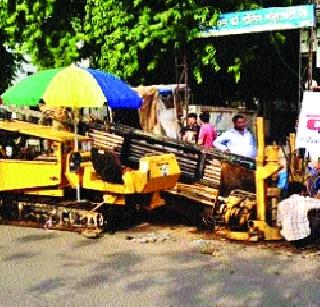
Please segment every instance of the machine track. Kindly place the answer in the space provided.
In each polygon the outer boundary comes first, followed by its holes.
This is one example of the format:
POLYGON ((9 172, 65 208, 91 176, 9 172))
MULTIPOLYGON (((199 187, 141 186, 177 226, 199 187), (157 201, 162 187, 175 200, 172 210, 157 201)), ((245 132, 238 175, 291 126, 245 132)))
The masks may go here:
POLYGON ((101 204, 85 201, 78 203, 74 201, 68 201, 60 199, 55 199, 43 197, 31 196, 16 194, 3 194, 0 198, 0 224, 13 225, 17 226, 43 228, 57 230, 72 231, 85 234, 90 232, 100 234, 105 226, 106 222, 100 209, 101 204))

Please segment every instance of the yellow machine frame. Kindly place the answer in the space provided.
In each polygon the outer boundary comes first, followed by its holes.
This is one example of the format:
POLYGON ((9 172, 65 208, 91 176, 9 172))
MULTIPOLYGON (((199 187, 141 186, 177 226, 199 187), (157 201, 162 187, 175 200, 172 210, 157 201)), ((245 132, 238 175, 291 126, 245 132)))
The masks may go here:
MULTIPOLYGON (((98 178, 91 162, 82 162, 79 171, 75 172, 66 172, 66 176, 74 189, 79 184, 82 188, 99 191, 103 193, 104 202, 110 204, 125 205, 125 195, 130 194, 142 194, 153 193, 152 199, 148 209, 153 209, 164 204, 164 200, 160 196, 160 191, 174 187, 180 176, 180 169, 174 154, 162 154, 164 155, 145 157, 141 158, 139 162, 139 170, 128 170, 123 175, 123 184, 118 184, 106 182, 98 178), (171 173, 164 174, 162 170, 169 169, 171 173)), ((69 169, 69 158, 67 158, 67 169, 69 169)), ((89 153, 82 153, 82 156, 89 155, 89 153)))
POLYGON ((276 188, 268 188, 267 179, 277 174, 281 167, 279 156, 280 147, 274 144, 265 146, 264 135, 265 128, 263 118, 259 117, 257 119, 257 157, 256 180, 255 178, 256 188, 257 214, 257 220, 252 220, 248 222, 249 230, 248 232, 231 231, 227 231, 226 234, 229 239, 238 240, 252 240, 256 241, 260 239, 269 240, 279 240, 283 239, 280 233, 280 228, 269 226, 267 222, 266 213, 268 201, 270 201, 274 203, 279 201, 280 197, 280 189, 276 188))
MULTIPOLYGON (((0 192, 11 191, 26 194, 53 196, 63 196, 66 187, 74 188, 79 185, 81 188, 98 191, 103 195, 103 202, 108 204, 125 205, 125 195, 134 194, 150 194, 152 197, 146 209, 152 209, 164 204, 164 200, 160 196, 160 191, 174 187, 180 175, 180 169, 174 154, 166 154, 144 157, 139 160, 139 170, 126 170, 123 174, 123 183, 121 184, 106 182, 98 178, 91 161, 85 162, 81 162, 79 170, 74 172, 70 171, 70 154, 63 153, 62 144, 69 147, 70 151, 73 151, 75 135, 72 132, 56 130, 51 127, 38 125, 17 121, 0 121, 0 130, 15 132, 20 134, 49 140, 53 142, 53 154, 54 158, 45 156, 38 157, 34 160, 29 161, 24 159, 15 159, 6 158, 0 159, 0 192)), ((76 140, 90 142, 90 138, 78 135, 76 140)), ((90 153, 79 150, 80 156, 90 158, 90 153)))
MULTIPOLYGON (((0 191, 18 190, 29 189, 34 189, 34 191, 31 190, 27 193, 31 194, 46 195, 59 196, 63 195, 62 191, 57 191, 66 183, 64 179, 63 169, 65 169, 62 153, 62 143, 68 143, 71 148, 73 145, 74 136, 71 132, 55 130, 50 127, 37 125, 24 122, 13 121, 7 122, 2 121, 0 124, 0 129, 23 134, 25 135, 37 137, 53 141, 53 153, 54 159, 45 156, 39 157, 35 160, 15 159, 4 158, 0 159, 0 191)), ((79 141, 81 141, 89 139, 79 135, 79 141)))

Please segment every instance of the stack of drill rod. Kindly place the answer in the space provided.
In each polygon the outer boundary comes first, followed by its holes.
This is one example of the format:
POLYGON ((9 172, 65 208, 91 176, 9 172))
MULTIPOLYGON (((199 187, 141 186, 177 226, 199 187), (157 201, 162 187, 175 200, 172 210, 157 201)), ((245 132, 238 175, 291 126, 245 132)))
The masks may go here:
POLYGON ((180 181, 184 183, 193 183, 201 181, 205 185, 213 187, 219 186, 221 182, 221 167, 223 163, 226 163, 249 170, 254 170, 256 166, 254 159, 239 156, 213 149, 205 151, 198 146, 162 136, 159 136, 137 130, 133 128, 113 123, 106 125, 92 125, 90 128, 90 136, 94 139, 94 147, 112 149, 120 156, 122 165, 133 167, 137 167, 141 157, 166 153, 173 153, 175 154, 181 170, 181 176, 180 181))

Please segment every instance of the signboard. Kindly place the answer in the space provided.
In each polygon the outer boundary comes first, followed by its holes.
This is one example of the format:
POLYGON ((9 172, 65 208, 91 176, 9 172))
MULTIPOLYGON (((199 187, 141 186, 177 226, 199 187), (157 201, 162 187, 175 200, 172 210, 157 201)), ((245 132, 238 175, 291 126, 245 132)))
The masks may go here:
POLYGON ((278 7, 265 8, 257 10, 244 11, 222 14, 219 17, 216 26, 208 28, 204 26, 201 27, 199 37, 210 37, 228 35, 267 31, 295 29, 310 27, 315 26, 315 11, 313 5, 300 5, 302 6, 278 7))
POLYGON ((298 129, 296 137, 296 148, 305 148, 309 153, 312 158, 316 160, 320 157, 320 92, 304 92, 301 111, 299 117, 298 129))

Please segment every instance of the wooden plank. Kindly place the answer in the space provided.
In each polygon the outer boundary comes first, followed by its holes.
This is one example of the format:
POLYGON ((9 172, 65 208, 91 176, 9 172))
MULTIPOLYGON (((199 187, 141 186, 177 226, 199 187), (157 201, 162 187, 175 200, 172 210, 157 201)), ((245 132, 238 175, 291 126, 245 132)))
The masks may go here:
POLYGON ((204 196, 211 199, 216 199, 218 195, 218 190, 210 187, 198 184, 192 185, 177 183, 176 188, 176 190, 194 194, 194 193, 198 193, 200 197, 204 196))
POLYGON ((117 134, 108 132, 101 130, 99 130, 93 129, 91 133, 99 135, 107 136, 121 140, 122 140, 124 139, 125 138, 117 134))
POLYGON ((202 199, 197 198, 199 197, 194 197, 190 195, 186 195, 173 190, 170 190, 169 193, 172 194, 181 196, 187 199, 190 199, 202 204, 209 205, 211 207, 215 207, 215 203, 202 199))
POLYGON ((116 140, 111 138, 104 137, 92 135, 89 136, 92 138, 94 139, 92 140, 98 140, 108 143, 114 144, 120 146, 122 146, 123 142, 123 141, 116 140))
POLYGON ((203 176, 203 179, 209 182, 214 184, 218 185, 222 184, 221 183, 220 177, 219 179, 217 178, 213 178, 205 176, 203 176))
POLYGON ((207 175, 221 177, 222 172, 220 171, 216 171, 210 170, 212 171, 206 170, 205 169, 204 174, 207 175))
POLYGON ((100 140, 96 140, 95 139, 94 144, 100 144, 106 147, 111 148, 115 148, 116 150, 116 148, 121 150, 122 147, 117 145, 111 144, 100 140))
POLYGON ((205 166, 206 171, 207 170, 220 171, 221 173, 221 166, 216 166, 209 165, 205 166))

